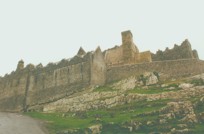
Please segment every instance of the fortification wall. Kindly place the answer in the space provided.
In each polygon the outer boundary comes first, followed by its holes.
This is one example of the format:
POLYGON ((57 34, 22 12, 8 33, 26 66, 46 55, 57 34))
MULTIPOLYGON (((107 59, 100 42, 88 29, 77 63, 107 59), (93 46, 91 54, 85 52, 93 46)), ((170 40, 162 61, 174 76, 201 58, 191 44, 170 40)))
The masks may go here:
POLYGON ((91 85, 104 85, 106 81, 106 65, 103 54, 100 48, 101 47, 98 47, 92 57, 91 70, 91 85))
POLYGON ((162 50, 157 51, 156 54, 152 54, 152 60, 155 61, 173 60, 182 59, 199 59, 198 54, 196 50, 192 50, 190 42, 187 40, 186 40, 179 46, 175 44, 174 46, 175 47, 171 49, 167 48, 166 49, 165 51, 160 51, 162 50))
POLYGON ((25 105, 25 94, 26 88, 28 81, 28 75, 29 70, 28 69, 24 69, 26 70, 19 71, 11 74, 6 76, 0 80, 0 110, 14 111, 18 111, 22 110, 24 105, 25 105))
POLYGON ((136 61, 138 61, 138 63, 152 62, 151 53, 150 51, 144 51, 146 52, 142 52, 137 55, 139 56, 136 56, 136 61))
POLYGON ((130 31, 122 32, 122 45, 108 50, 102 53, 100 47, 99 47, 93 52, 86 53, 81 47, 76 56, 69 60, 64 59, 57 63, 49 63, 45 68, 40 64, 35 67, 35 66, 31 64, 24 68, 24 61, 19 61, 16 71, 4 77, 0 77, 0 110, 9 111, 21 111, 32 110, 32 108, 40 108, 44 104, 55 101, 87 87, 91 85, 100 85, 133 76, 138 76, 147 72, 151 72, 155 71, 159 73, 162 79, 174 78, 202 73, 204 72, 204 61, 198 60, 198 56, 197 51, 191 49, 190 43, 186 40, 179 46, 175 45, 174 49, 167 49, 163 52, 159 51, 155 54, 151 54, 149 51, 140 53, 138 49, 133 42, 132 34, 130 31), (184 60, 176 60, 178 59, 186 59, 184 60), (151 62, 153 57, 153 62, 151 62), (134 64, 139 63, 141 64, 134 64))
POLYGON ((105 54, 105 58, 106 64, 110 65, 113 64, 118 64, 123 61, 123 51, 122 47, 119 47, 117 46, 113 48, 106 51, 105 54))
POLYGON ((29 107, 32 106, 39 105, 57 100, 64 97, 69 95, 90 85, 90 62, 89 61, 85 62, 84 62, 73 65, 68 66, 48 71, 50 72, 45 72, 37 73, 33 75, 30 76, 30 82, 28 90, 26 105, 29 107))
POLYGON ((90 52, 82 56, 76 56, 69 60, 64 59, 57 63, 49 63, 46 67, 42 67, 42 65, 34 66, 30 64, 25 68, 19 68, 14 72, 0 79, 0 110, 9 111, 21 111, 32 110, 33 107, 40 109, 42 105, 51 102, 55 101, 64 97, 68 96, 73 93, 83 89, 91 85, 101 85, 105 84, 106 79, 105 74, 106 76, 106 66, 104 58, 100 48, 96 48, 98 49, 94 53, 90 52))
POLYGON ((196 59, 187 59, 185 60, 176 60, 166 61, 162 61, 147 63, 131 65, 120 66, 116 67, 110 67, 107 71, 107 80, 106 82, 108 83, 126 78, 132 76, 138 76, 145 73, 146 72, 152 72, 156 71, 157 72, 161 75, 161 79, 166 80, 164 79, 175 78, 186 76, 199 74, 204 72, 204 61, 203 61, 196 59))
POLYGON ((45 67, 37 68, 30 68, 28 67, 24 69, 16 71, 9 75, 0 79, 0 110, 12 111, 16 111, 27 110, 31 106, 41 105, 42 104, 57 100, 84 88, 90 85, 91 77, 91 70, 92 54, 90 53, 82 58, 76 56, 69 61, 67 60, 63 60, 57 64, 51 63, 45 67))

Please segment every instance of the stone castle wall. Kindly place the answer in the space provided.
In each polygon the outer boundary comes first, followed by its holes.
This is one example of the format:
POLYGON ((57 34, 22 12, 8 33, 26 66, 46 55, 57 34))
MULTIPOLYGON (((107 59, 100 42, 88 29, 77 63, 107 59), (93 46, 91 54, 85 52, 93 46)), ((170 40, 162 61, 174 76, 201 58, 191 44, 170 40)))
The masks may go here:
POLYGON ((108 66, 112 66, 124 64, 134 64, 147 62, 151 62, 152 60, 150 51, 143 52, 139 52, 139 50, 135 44, 134 44, 133 40, 133 36, 131 32, 132 31, 125 31, 121 33, 122 39, 122 45, 118 46, 116 46, 113 48, 109 49, 104 52, 104 55, 106 63, 108 66))
POLYGON ((115 47, 106 51, 104 56, 105 58, 106 63, 107 65, 111 65, 122 64, 123 60, 123 51, 122 47, 116 46, 115 47))
POLYGON ((25 93, 27 84, 28 76, 28 69, 26 69, 17 73, 14 73, 10 75, 5 76, 5 77, 0 80, 0 110, 14 111, 18 111, 22 110, 25 100, 25 93))
POLYGON ((73 93, 83 89, 91 85, 103 85, 105 82, 105 62, 103 58, 102 59, 103 55, 99 47, 94 53, 87 53, 84 57, 76 56, 70 60, 63 60, 57 64, 51 63, 44 67, 35 68, 30 66, 30 65, 25 68, 20 70, 17 67, 17 71, 10 74, 5 77, 0 79, 0 110, 13 111, 24 111, 28 110, 32 106, 39 106, 60 99, 73 93))
POLYGON ((162 61, 147 63, 131 65, 127 65, 114 67, 110 67, 107 71, 107 80, 106 82, 108 83, 123 79, 132 76, 138 76, 145 73, 146 72, 154 72, 154 71, 158 72, 161 76, 163 80, 171 78, 177 78, 185 76, 195 75, 197 74, 204 73, 204 61, 203 61, 196 59, 185 59, 183 60, 178 60, 162 61))
POLYGON ((151 53, 150 51, 144 51, 146 52, 141 52, 137 55, 139 56, 134 57, 137 59, 135 60, 139 62, 137 63, 143 63, 152 62, 151 53))
POLYGON ((147 72, 152 72, 156 71, 160 74, 162 79, 174 78, 191 75, 202 73, 204 72, 204 61, 199 60, 197 52, 191 49, 191 46, 188 40, 184 41, 181 46, 176 46, 172 49, 164 51, 165 52, 159 51, 155 54, 151 55, 150 51, 140 52, 133 42, 132 33, 129 31, 122 32, 122 46, 111 48, 102 53, 100 46, 93 52, 86 53, 81 47, 76 56, 68 60, 64 59, 57 63, 49 63, 45 68, 40 64, 36 66, 29 64, 24 68, 24 61, 19 61, 16 71, 4 77, 0 77, 0 110, 11 111, 22 111, 33 110, 29 108, 37 107, 39 110, 44 104, 56 101, 71 94, 82 90, 90 86, 102 85, 125 78, 132 76, 138 76, 147 72))
POLYGON ((167 47, 165 51, 160 51, 162 50, 157 51, 156 54, 153 54, 152 52, 152 57, 151 55, 153 61, 160 61, 169 60, 186 59, 199 59, 198 54, 196 50, 192 50, 190 42, 187 39, 179 46, 175 44, 174 47, 175 48, 170 49, 168 48, 167 47))

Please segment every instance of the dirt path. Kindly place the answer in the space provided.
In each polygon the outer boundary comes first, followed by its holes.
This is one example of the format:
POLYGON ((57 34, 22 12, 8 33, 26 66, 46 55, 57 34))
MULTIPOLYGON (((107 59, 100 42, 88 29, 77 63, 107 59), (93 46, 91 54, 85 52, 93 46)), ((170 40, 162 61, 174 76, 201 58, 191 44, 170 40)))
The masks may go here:
POLYGON ((42 122, 37 121, 31 118, 26 116, 22 116, 21 114, 11 113, 1 113, 0 111, 0 134, 46 134, 44 130, 43 132, 42 126, 42 122))

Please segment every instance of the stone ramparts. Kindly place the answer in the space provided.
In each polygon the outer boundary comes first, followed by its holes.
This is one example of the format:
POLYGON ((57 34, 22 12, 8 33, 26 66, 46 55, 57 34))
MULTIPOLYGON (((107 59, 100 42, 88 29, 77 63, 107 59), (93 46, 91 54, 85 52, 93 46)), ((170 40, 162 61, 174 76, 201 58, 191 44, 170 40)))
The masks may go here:
POLYGON ((108 83, 123 79, 132 76, 138 76, 145 73, 146 72, 154 72, 154 71, 158 72, 163 80, 168 79, 176 78, 193 75, 199 74, 204 72, 204 61, 196 59, 184 59, 182 60, 176 60, 160 61, 147 63, 130 65, 114 66, 108 68, 107 73, 107 77, 106 82, 108 83))

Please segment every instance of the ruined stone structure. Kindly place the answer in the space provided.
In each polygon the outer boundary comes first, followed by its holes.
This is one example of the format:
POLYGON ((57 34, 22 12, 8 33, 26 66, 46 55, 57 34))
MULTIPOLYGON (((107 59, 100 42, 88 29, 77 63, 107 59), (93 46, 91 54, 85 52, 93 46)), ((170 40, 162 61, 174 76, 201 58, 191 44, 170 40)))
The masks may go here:
POLYGON ((107 65, 115 65, 113 66, 128 64, 133 64, 140 63, 151 62, 152 60, 150 51, 142 52, 140 53, 138 48, 137 47, 134 43, 133 40, 133 36, 131 32, 132 31, 125 31, 121 33, 122 37, 122 44, 121 46, 117 46, 108 50, 106 50, 104 56, 105 54, 105 60, 107 65))
POLYGON ((34 68, 31 64, 26 66, 25 69, 22 65, 24 61, 20 61, 18 64, 17 70, 9 75, 7 75, 0 80, 0 110, 15 111, 22 111, 22 110, 26 111, 30 106, 41 105, 54 101, 69 95, 73 93, 83 89, 91 85, 101 85, 105 84, 106 79, 105 78, 106 72, 106 68, 104 58, 99 46, 94 52, 90 52, 86 53, 81 47, 77 55, 72 58, 68 60, 64 59, 57 63, 49 63, 45 68, 40 64, 35 67, 34 68))
POLYGON ((167 47, 165 51, 158 50, 156 53, 157 54, 152 54, 152 60, 155 61, 173 60, 184 59, 199 59, 198 54, 196 50, 192 50, 190 42, 186 39, 179 47, 176 43, 174 46, 174 48, 170 49, 167 47))
POLYGON ((18 63, 16 71, 22 70, 24 67, 24 61, 22 60, 21 59, 18 63))
POLYGON ((40 64, 36 66, 30 64, 24 67, 24 63, 21 59, 18 64, 16 70, 10 74, 0 78, 0 110, 9 111, 27 111, 31 107, 37 107, 39 108, 48 103, 56 101, 69 95, 87 88, 91 86, 101 85, 131 76, 137 76, 145 72, 156 71, 161 74, 161 78, 164 79, 175 78, 193 74, 198 74, 204 72, 204 61, 199 60, 197 52, 192 50, 190 44, 187 40, 180 46, 177 46, 173 49, 164 51, 161 55, 159 51, 157 54, 151 54, 149 51, 145 52, 139 52, 138 48, 133 42, 133 37, 130 31, 122 32, 122 45, 107 50, 102 52, 99 46, 94 52, 85 52, 81 47, 75 57, 68 59, 64 59, 57 63, 50 63, 44 67, 40 64))

